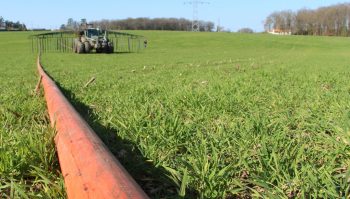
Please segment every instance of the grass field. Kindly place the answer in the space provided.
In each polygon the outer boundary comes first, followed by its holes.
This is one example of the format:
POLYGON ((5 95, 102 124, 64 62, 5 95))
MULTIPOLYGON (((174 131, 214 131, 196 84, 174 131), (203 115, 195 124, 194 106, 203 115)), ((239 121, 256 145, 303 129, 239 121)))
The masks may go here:
MULTIPOLYGON (((65 94, 131 174, 152 198, 241 198, 248 197, 291 198, 295 197, 316 198, 341 198, 349 195, 350 165, 350 84, 348 80, 350 73, 350 41, 346 38, 324 37, 281 37, 262 34, 247 35, 243 34, 215 33, 157 32, 136 32, 147 37, 149 47, 140 54, 93 54, 85 55, 48 53, 43 55, 43 65, 62 88, 65 94), (85 83, 93 77, 97 79, 85 89, 85 83)), ((32 194, 48 194, 57 193, 62 196, 62 181, 57 173, 57 164, 52 146, 52 131, 48 126, 43 98, 29 95, 35 84, 35 54, 19 53, 30 46, 23 41, 9 50, 2 48, 2 55, 1 79, 5 84, 1 98, 1 125, 6 127, 1 129, 1 155, 10 162, 15 160, 25 165, 18 166, 14 163, 0 163, 0 169, 4 168, 6 176, 10 176, 11 170, 18 170, 17 174, 10 177, 1 178, 1 186, 9 193, 11 181, 17 181, 16 185, 22 185, 32 171, 38 167, 49 183, 43 184, 48 187, 32 194), (37 143, 41 138, 40 145, 28 144, 28 136, 37 136, 32 143, 37 143), (33 150, 39 151, 36 156, 33 150), (16 144, 10 144, 13 139, 16 144), (21 147, 25 148, 15 153, 21 147)), ((0 34, 0 40, 10 41, 12 34, 0 34)), ((35 188, 35 182, 43 178, 39 177, 30 181, 35 188)))
POLYGON ((65 194, 63 186, 63 181, 60 175, 59 167, 54 148, 53 137, 55 132, 50 128, 49 121, 46 111, 45 101, 42 96, 35 96, 33 92, 38 78, 35 65, 35 54, 30 53, 30 49, 28 37, 29 33, 0 33, 0 86, 1 90, 0 99, 0 198, 64 198, 65 194))

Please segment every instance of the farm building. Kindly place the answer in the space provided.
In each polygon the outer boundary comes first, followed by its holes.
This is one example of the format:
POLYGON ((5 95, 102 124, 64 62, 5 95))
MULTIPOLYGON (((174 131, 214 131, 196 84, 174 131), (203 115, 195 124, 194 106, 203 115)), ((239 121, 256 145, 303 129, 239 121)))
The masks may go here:
POLYGON ((292 35, 292 34, 291 30, 285 31, 286 30, 276 29, 272 29, 272 30, 267 32, 270 34, 279 35, 292 35))

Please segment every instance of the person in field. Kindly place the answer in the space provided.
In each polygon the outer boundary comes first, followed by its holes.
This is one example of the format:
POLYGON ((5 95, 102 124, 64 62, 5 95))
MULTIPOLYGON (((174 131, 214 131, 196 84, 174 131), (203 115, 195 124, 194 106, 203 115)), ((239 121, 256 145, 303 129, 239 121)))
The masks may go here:
POLYGON ((144 48, 146 48, 148 43, 147 39, 145 39, 144 42, 144 48))

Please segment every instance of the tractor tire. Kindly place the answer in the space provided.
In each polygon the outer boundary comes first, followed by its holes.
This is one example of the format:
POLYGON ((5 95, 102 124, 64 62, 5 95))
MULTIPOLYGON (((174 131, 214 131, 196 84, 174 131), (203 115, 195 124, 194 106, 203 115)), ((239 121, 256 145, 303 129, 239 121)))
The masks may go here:
POLYGON ((108 50, 107 53, 114 53, 114 47, 112 46, 108 46, 108 50))
POLYGON ((113 43, 109 42, 107 48, 107 53, 113 53, 114 52, 114 48, 113 43))
POLYGON ((103 51, 103 53, 108 53, 109 51, 109 46, 105 45, 107 46, 104 46, 103 51))
POLYGON ((85 53, 90 53, 91 49, 91 47, 90 43, 86 41, 84 44, 85 49, 85 53))
POLYGON ((84 53, 85 49, 85 45, 83 43, 79 42, 77 46, 77 53, 80 54, 84 53))
POLYGON ((76 38, 75 40, 74 38, 73 45, 74 43, 73 48, 73 52, 76 53, 78 52, 77 48, 78 49, 77 45, 78 47, 79 39, 76 38))
POLYGON ((96 53, 102 53, 102 48, 96 48, 96 53))

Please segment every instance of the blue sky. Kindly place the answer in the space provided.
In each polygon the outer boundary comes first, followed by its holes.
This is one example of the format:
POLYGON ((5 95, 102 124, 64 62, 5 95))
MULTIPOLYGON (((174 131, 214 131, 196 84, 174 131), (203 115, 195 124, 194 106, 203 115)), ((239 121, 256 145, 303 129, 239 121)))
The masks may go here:
MULTIPOLYGON (((159 17, 171 17, 192 19, 192 7, 188 4, 184 4, 185 0, 97 0, 93 1, 89 0, 59 0, 55 1, 41 0, 7 0, 0 3, 0 16, 13 21, 20 21, 25 23, 29 27, 33 27, 37 28, 41 27, 53 29, 66 22, 68 18, 73 18, 77 20, 84 18, 88 20, 109 19, 121 19, 131 17, 148 17, 152 18, 159 17)), ((213 21, 216 25, 220 19, 220 24, 226 28, 234 31, 243 27, 249 27, 257 31, 263 30, 263 22, 267 15, 274 11, 289 9, 296 10, 303 8, 317 8, 321 6, 326 6, 345 2, 336 0, 203 0, 211 3, 199 6, 199 18, 203 20, 213 21)))

